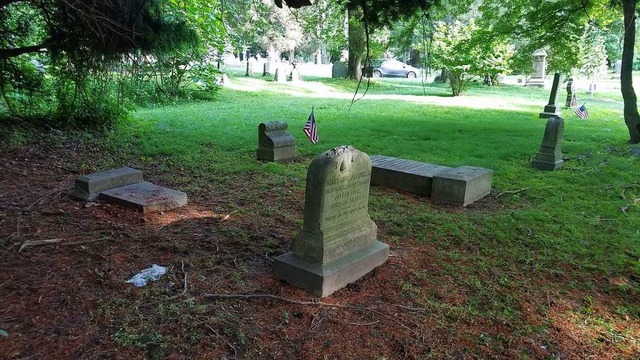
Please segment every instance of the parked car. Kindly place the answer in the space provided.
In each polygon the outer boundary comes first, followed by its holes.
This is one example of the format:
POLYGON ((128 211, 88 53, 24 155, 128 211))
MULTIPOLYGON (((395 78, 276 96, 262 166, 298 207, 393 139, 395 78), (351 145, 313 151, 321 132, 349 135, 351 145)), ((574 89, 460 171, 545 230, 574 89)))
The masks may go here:
POLYGON ((415 78, 419 75, 421 70, 397 60, 393 59, 386 60, 378 67, 374 67, 373 73, 373 77, 396 77, 411 78, 415 78))

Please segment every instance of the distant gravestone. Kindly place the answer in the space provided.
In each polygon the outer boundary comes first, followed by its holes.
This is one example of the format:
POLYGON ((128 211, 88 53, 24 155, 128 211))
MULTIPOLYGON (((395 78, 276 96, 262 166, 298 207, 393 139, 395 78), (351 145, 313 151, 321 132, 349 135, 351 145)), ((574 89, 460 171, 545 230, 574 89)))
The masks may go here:
POLYGON ((561 168, 563 165, 561 146, 562 135, 564 127, 564 123, 562 117, 550 117, 546 125, 541 147, 531 164, 535 168, 543 170, 555 170, 561 168))
POLYGON ((539 118, 549 118, 554 116, 559 117, 560 115, 559 107, 557 103, 557 100, 559 85, 561 78, 561 73, 555 73, 554 77, 553 84, 549 98, 548 104, 545 107, 543 112, 539 114, 539 118))
POLYGON ((576 95, 575 92, 575 86, 573 80, 573 78, 569 78, 567 84, 566 88, 567 94, 565 104, 565 108, 569 108, 576 105, 574 105, 577 100, 573 101, 576 95))
POLYGON ((348 73, 348 69, 346 64, 342 62, 335 62, 332 67, 332 78, 346 78, 348 73))
POLYGON ((296 148, 295 139, 292 135, 287 132, 288 124, 283 121, 273 121, 275 122, 260 123, 258 129, 258 140, 257 159, 260 160, 275 162, 285 162, 294 160, 298 158, 298 153, 296 148))
POLYGON ((286 65, 282 63, 278 63, 276 68, 274 80, 277 82, 287 82, 286 65))
POLYGON ((277 257, 274 262, 273 277, 311 292, 320 297, 324 297, 360 278, 387 260, 389 246, 376 240, 378 227, 370 219, 368 211, 369 187, 371 172, 371 163, 368 155, 349 146, 341 146, 328 151, 315 158, 308 169, 306 188, 303 229, 294 240, 292 252, 277 257))
POLYGON ((535 51, 532 55, 533 59, 533 72, 531 78, 527 82, 526 86, 541 87, 545 87, 546 65, 546 60, 547 54, 544 49, 540 49, 535 51))
POLYGON ((614 64, 614 78, 616 79, 620 78, 622 64, 622 60, 617 60, 614 64))
POLYGON ((262 76, 269 76, 271 75, 270 71, 271 65, 269 61, 266 61, 263 65, 263 72, 262 76))

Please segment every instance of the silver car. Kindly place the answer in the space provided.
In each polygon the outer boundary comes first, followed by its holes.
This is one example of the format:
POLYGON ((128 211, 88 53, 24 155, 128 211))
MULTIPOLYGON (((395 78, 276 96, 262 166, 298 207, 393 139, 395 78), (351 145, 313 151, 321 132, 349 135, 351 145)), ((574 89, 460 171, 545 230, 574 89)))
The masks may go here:
POLYGON ((395 77, 412 78, 416 78, 420 73, 420 69, 414 67, 394 59, 386 60, 378 67, 374 68, 373 73, 373 78, 386 77, 395 77))

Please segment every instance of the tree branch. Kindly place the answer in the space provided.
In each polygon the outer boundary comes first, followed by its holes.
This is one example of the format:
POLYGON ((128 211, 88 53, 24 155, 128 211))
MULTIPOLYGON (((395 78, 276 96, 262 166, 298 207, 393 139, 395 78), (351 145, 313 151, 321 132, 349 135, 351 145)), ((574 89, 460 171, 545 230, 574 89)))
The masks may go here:
POLYGON ((6 7, 6 6, 10 4, 20 2, 25 0, 0 0, 0 8, 6 7))
POLYGON ((41 52, 47 47, 49 41, 45 41, 44 43, 36 45, 28 46, 17 48, 4 49, 0 49, 0 59, 4 59, 17 56, 28 53, 41 52))

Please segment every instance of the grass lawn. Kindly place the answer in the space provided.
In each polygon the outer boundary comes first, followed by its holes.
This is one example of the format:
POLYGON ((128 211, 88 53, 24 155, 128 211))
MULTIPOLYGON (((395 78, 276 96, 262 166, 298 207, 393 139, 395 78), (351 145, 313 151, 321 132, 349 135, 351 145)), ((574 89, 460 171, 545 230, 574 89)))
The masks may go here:
MULTIPOLYGON (((620 93, 578 94, 579 103, 586 102, 591 117, 582 121, 569 109, 564 109, 563 169, 551 172, 539 171, 528 165, 539 149, 546 121, 537 117, 548 100, 548 90, 503 86, 490 89, 473 83, 462 97, 450 97, 448 87, 405 80, 372 81, 365 95, 352 104, 355 83, 330 78, 284 85, 256 78, 234 77, 214 101, 142 109, 111 133, 97 151, 68 160, 84 174, 127 165, 143 169, 147 179, 188 193, 190 205, 173 213, 116 215, 111 207, 101 206, 77 212, 83 221, 109 214, 109 224, 134 235, 93 249, 96 265, 82 264, 90 272, 109 272, 100 285, 87 285, 94 294, 107 289, 110 296, 98 296, 87 302, 91 332, 102 350, 116 349, 118 356, 157 358, 298 358, 321 359, 480 358, 527 359, 634 358, 640 356, 640 160, 638 147, 627 145, 620 93), (339 145, 351 145, 370 155, 380 154, 453 167, 467 165, 493 169, 492 194, 465 209, 436 204, 425 198, 378 187, 370 189, 370 215, 379 228, 378 239, 391 245, 390 261, 368 276, 314 306, 270 299, 222 299, 205 294, 268 294, 310 302, 310 295, 269 278, 272 258, 289 250, 291 240, 301 228, 306 170, 314 156, 339 145), (262 163, 255 160, 258 123, 285 120, 303 158, 291 164, 262 163), (121 281, 152 262, 165 262, 173 275, 142 289, 132 289, 121 281), (312 146, 301 130, 313 106, 321 140, 312 146)), ((23 258, 4 243, 5 260, 13 270, 23 258)), ((24 357, 28 334, 8 347, 24 357)), ((55 261, 62 249, 33 248, 30 255, 42 252, 55 261)), ((564 89, 558 98, 564 103, 564 89)))

